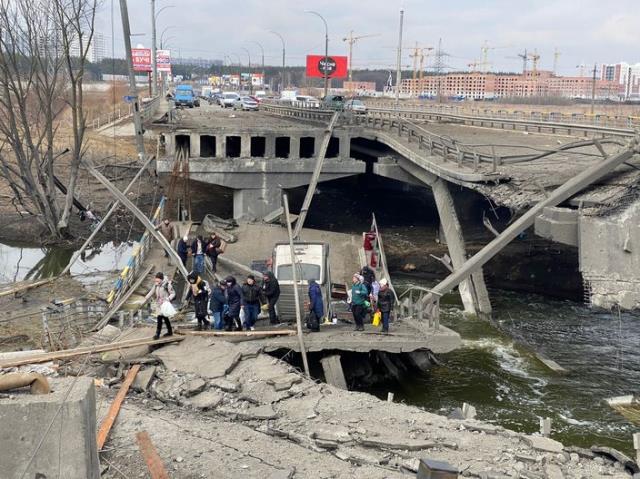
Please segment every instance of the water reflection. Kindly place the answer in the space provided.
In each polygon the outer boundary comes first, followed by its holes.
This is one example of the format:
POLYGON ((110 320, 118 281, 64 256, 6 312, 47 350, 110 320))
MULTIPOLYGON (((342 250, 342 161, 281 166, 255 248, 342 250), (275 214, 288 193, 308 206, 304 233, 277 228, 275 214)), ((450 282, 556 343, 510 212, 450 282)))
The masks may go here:
MULTIPOLYGON (((35 247, 16 244, 6 244, 0 243, 0 284, 5 284, 23 280, 38 280, 58 275, 64 270, 73 256, 74 250, 57 247, 35 247)), ((110 242, 85 251, 71 269, 71 274, 86 274, 90 273, 117 270, 123 268, 128 260, 135 243, 110 242)))

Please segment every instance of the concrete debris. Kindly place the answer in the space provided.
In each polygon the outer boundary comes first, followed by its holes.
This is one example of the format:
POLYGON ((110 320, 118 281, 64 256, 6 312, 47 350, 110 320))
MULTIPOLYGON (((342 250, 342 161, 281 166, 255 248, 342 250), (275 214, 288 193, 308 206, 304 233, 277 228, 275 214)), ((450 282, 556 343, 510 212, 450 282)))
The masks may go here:
POLYGON ((156 366, 150 366, 138 372, 134 381, 132 385, 132 390, 139 392, 145 392, 149 389, 150 384, 154 377, 156 372, 156 366))
POLYGON ((451 411, 447 417, 448 419, 455 420, 464 420, 465 418, 462 409, 458 407, 456 407, 451 411))
POLYGON ((561 443, 555 440, 547 438, 541 436, 529 435, 522 438, 529 446, 537 450, 546 452, 559 453, 563 451, 564 447, 561 443))
POLYGON ((290 469, 275 472, 268 476, 266 479, 290 479, 294 478, 296 472, 296 468, 292 468, 288 468, 290 469))
POLYGON ((295 384, 302 382, 302 377, 298 375, 294 374, 286 374, 288 375, 272 378, 268 380, 267 379, 267 383, 273 386, 276 391, 282 391, 289 390, 295 384))
POLYGON ((234 416, 242 420, 267 420, 276 418, 276 413, 273 409, 271 405, 262 406, 246 409, 245 410, 241 409, 234 410, 232 409, 224 409, 220 408, 219 411, 221 413, 230 416, 234 416))
POLYGON ((364 438, 357 441, 365 447, 370 447, 384 449, 390 449, 408 451, 419 451, 432 448, 437 446, 436 442, 425 440, 424 441, 398 438, 364 438))
POLYGON ((184 395, 188 397, 193 396, 203 391, 207 384, 203 379, 199 378, 195 378, 187 382, 185 386, 184 395))
POLYGON ((477 415, 477 412, 475 407, 467 403, 464 403, 462 409, 462 413, 464 417, 464 419, 471 420, 475 419, 477 415))
POLYGON ((573 453, 577 454, 580 458, 586 459, 590 459, 590 460, 595 458, 595 456, 594 452, 589 449, 572 446, 569 446, 564 448, 565 452, 567 452, 571 454, 573 453))
POLYGON ((210 381, 210 385, 219 389, 225 392, 234 393, 239 391, 240 387, 237 382, 231 381, 225 378, 217 378, 210 381))
POLYGON ((544 469, 547 479, 564 479, 564 475, 561 469, 558 465, 552 464, 546 464, 544 469))
POLYGON ((626 470, 633 474, 640 473, 640 469, 635 461, 634 461, 623 453, 615 449, 607 447, 593 446, 591 449, 596 455, 611 459, 621 464, 624 468, 626 470))
POLYGON ((195 408, 203 410, 209 410, 217 408, 223 401, 223 397, 218 393, 214 391, 210 390, 200 393, 186 400, 185 399, 185 403, 195 408))
POLYGON ((171 370, 175 369, 187 373, 192 373, 203 378, 213 379, 223 377, 234 369, 241 359, 241 353, 236 350, 234 345, 228 342, 193 336, 187 336, 178 347, 164 347, 152 354, 161 360, 167 369, 171 370))

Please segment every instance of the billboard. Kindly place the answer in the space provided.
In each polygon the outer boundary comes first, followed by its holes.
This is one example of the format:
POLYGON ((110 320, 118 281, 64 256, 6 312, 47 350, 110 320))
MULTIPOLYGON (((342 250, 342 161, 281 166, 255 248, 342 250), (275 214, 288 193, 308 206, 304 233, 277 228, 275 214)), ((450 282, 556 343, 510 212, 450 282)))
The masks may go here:
POLYGON ((157 70, 160 72, 164 72, 171 73, 171 69, 170 50, 156 50, 157 66, 157 70))
POLYGON ((348 61, 346 56, 330 56, 326 57, 323 55, 307 55, 306 60, 306 77, 324 78, 326 72, 327 78, 347 78, 347 68, 348 61))
POLYGON ((134 71, 143 72, 148 72, 152 71, 151 64, 151 49, 145 48, 132 48, 131 51, 132 54, 134 71))

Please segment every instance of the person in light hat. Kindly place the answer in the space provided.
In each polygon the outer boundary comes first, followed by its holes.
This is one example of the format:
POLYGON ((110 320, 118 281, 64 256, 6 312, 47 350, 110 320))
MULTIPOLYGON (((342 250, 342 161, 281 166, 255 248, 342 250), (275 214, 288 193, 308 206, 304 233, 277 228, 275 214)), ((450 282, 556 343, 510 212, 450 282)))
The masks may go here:
POLYGON ((364 331, 364 319, 369 305, 368 301, 369 293, 367 288, 364 284, 364 277, 358 273, 355 273, 352 279, 353 283, 351 291, 351 306, 352 312, 356 326, 355 331, 364 331))
POLYGON ((190 251, 189 239, 187 235, 179 240, 176 249, 177 253, 181 260, 184 266, 186 267, 188 257, 189 249, 190 251))
POLYGON ((381 313, 383 326, 381 331, 385 334, 388 333, 390 316, 394 308, 395 296, 393 292, 390 288, 387 280, 382 278, 379 282, 380 288, 378 296, 377 306, 381 313))

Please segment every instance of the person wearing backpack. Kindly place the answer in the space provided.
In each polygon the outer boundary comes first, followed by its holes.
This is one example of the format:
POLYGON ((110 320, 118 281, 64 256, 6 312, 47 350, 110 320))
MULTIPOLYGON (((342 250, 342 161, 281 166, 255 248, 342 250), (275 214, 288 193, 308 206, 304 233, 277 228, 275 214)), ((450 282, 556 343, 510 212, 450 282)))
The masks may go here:
POLYGON ((191 272, 188 276, 189 289, 188 290, 185 301, 188 302, 193 297, 195 315, 198 323, 197 328, 198 331, 209 328, 210 323, 207 319, 208 311, 209 288, 206 281, 202 280, 195 272, 191 272))
POLYGON ((157 317, 157 326, 156 333, 152 339, 157 340, 162 330, 162 324, 165 323, 168 332, 163 336, 172 336, 173 334, 169 316, 175 315, 175 310, 171 304, 176 295, 171 282, 162 272, 157 272, 154 279, 154 284, 145 298, 144 304, 153 297, 154 303, 154 310, 157 317))
POLYGON ((224 328, 223 315, 227 300, 225 295, 226 285, 225 281, 222 281, 216 284, 212 290, 210 298, 209 308, 213 317, 213 328, 217 330, 221 330, 224 328))

